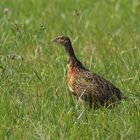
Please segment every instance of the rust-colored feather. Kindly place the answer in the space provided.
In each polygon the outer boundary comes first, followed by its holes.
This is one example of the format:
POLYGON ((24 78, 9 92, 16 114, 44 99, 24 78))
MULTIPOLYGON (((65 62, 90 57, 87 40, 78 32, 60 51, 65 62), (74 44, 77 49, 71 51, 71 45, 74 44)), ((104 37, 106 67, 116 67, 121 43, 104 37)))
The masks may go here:
POLYGON ((60 36, 55 39, 55 42, 57 42, 63 45, 65 48, 67 55, 68 60, 67 71, 67 80, 68 86, 70 90, 78 99, 82 99, 83 101, 88 102, 90 107, 92 108, 93 106, 95 107, 99 107, 99 105, 107 105, 107 106, 117 101, 119 101, 123 99, 124 97, 119 89, 114 86, 113 84, 102 77, 86 69, 76 57, 73 50, 70 39, 68 37, 60 36))

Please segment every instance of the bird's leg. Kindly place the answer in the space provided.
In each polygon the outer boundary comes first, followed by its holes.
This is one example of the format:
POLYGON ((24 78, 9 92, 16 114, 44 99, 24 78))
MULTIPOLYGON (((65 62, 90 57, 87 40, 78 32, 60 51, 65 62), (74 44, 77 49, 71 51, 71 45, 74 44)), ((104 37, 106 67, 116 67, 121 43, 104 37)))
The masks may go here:
POLYGON ((90 109, 97 109, 98 107, 98 105, 95 99, 93 98, 95 97, 89 97, 89 105, 90 109))
POLYGON ((93 102, 93 98, 91 97, 89 97, 89 106, 92 110, 93 102))
POLYGON ((101 105, 97 99, 95 98, 97 97, 92 97, 92 104, 93 102, 92 106, 95 110, 98 109, 101 105))

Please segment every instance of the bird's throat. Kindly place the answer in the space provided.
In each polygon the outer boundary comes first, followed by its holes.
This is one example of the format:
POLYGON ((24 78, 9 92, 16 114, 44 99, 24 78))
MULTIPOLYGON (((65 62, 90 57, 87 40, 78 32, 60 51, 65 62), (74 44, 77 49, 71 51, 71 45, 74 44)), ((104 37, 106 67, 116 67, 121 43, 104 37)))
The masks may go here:
POLYGON ((77 58, 75 55, 73 48, 70 42, 69 44, 65 45, 66 55, 67 53, 67 59, 68 65, 81 68, 84 69, 85 69, 82 64, 77 58))
POLYGON ((65 48, 67 56, 67 61, 70 62, 77 60, 76 59, 76 55, 75 57, 74 51, 71 44, 72 43, 68 44, 65 46, 65 48))

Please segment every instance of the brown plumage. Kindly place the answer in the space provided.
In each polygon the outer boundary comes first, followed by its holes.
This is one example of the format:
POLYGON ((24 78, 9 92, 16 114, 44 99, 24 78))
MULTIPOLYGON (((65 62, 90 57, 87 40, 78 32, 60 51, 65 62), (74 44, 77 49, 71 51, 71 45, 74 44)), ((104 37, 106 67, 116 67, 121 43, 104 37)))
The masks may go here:
POLYGON ((95 108, 101 106, 99 105, 103 105, 108 106, 117 101, 119 101, 123 99, 124 97, 119 89, 114 86, 113 84, 106 80, 102 77, 86 69, 76 57, 74 53, 73 48, 71 42, 69 38, 65 36, 57 36, 53 41, 58 43, 65 47, 65 48, 67 55, 68 64, 67 65, 67 83, 70 90, 73 94, 73 95, 77 97, 77 99, 81 99, 86 102, 87 102, 92 109, 93 105, 95 108))

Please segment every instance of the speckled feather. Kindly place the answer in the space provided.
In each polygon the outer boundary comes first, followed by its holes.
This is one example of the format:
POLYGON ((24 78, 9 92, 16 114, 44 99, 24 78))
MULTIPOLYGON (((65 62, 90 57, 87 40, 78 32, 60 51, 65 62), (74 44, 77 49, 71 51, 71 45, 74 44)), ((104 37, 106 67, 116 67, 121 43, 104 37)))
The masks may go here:
POLYGON ((123 97, 121 91, 113 85, 113 84, 106 80, 102 77, 94 73, 89 71, 86 69, 82 67, 73 65, 73 63, 69 64, 68 65, 67 76, 67 80, 68 86, 70 90, 73 94, 74 95, 83 100, 87 102, 89 102, 90 107, 92 107, 93 105, 92 103, 94 102, 94 105, 96 107, 98 107, 100 105, 108 105, 112 102, 121 100, 123 97))
POLYGON ((73 50, 70 39, 68 37, 60 36, 55 39, 55 42, 57 42, 63 45, 65 48, 67 55, 68 60, 67 71, 67 83, 70 90, 73 94, 73 95, 77 97, 77 99, 81 99, 89 103, 89 105, 92 109, 93 105, 95 107, 99 107, 100 105, 104 105, 108 106, 114 102, 122 100, 124 97, 119 89, 114 86, 113 84, 102 77, 86 69, 82 64, 76 57, 73 50))

